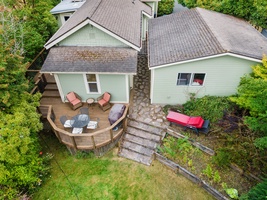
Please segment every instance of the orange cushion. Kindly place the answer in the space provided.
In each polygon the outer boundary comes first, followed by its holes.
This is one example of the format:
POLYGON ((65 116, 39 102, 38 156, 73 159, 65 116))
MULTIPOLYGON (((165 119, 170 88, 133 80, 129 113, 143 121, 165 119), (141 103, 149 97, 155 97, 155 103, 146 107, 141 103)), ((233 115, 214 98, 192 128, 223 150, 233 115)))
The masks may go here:
POLYGON ((75 105, 81 102, 79 99, 74 99, 76 100, 71 101, 71 104, 75 105))
POLYGON ((108 102, 103 99, 99 100, 98 103, 102 106, 108 102))
POLYGON ((110 94, 108 93, 104 93, 103 99, 107 102, 109 102, 110 98, 110 94))
POLYGON ((69 102, 70 101, 71 102, 75 100, 76 99, 77 99, 74 93, 75 92, 70 92, 70 93, 66 95, 68 96, 66 96, 69 102))

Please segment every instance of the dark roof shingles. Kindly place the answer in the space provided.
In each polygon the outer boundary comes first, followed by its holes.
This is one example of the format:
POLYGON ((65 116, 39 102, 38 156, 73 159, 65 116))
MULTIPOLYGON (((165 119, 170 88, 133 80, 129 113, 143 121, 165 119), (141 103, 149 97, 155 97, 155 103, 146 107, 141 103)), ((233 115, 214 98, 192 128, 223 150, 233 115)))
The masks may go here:
POLYGON ((137 61, 137 51, 133 50, 129 48, 117 48, 95 47, 54 47, 50 49, 50 50, 41 70, 41 72, 47 73, 62 72, 81 72, 86 73, 90 72, 95 73, 136 73, 137 61))
POLYGON ((71 17, 53 36, 46 44, 45 47, 60 37, 73 29, 86 20, 89 19, 97 24, 102 27, 110 31, 119 37, 120 37, 136 46, 141 47, 141 31, 142 11, 151 16, 152 11, 150 7, 143 3, 138 0, 133 4, 131 0, 87 0, 71 17))
POLYGON ((149 25, 148 37, 149 39, 148 46, 150 67, 152 67, 200 58, 220 54, 225 52, 229 52, 260 59, 262 55, 259 49, 262 49, 265 43, 265 49, 267 50, 266 40, 260 35, 258 35, 256 30, 244 21, 234 17, 227 15, 203 9, 197 8, 196 9, 192 9, 150 20, 149 25), (257 41, 261 42, 254 42, 252 38, 258 36, 257 41))

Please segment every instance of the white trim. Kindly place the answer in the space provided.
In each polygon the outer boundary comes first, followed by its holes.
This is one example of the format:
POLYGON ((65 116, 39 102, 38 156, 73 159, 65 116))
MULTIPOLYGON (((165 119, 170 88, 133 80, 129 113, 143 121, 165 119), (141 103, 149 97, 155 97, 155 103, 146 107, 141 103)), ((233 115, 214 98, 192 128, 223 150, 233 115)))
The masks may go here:
POLYGON ((153 100, 154 88, 154 72, 155 74, 154 69, 152 69, 151 72, 151 76, 150 85, 151 83, 150 94, 151 104, 153 104, 153 100))
POLYGON ((83 73, 84 83, 85 83, 86 93, 89 94, 102 94, 101 91, 100 83, 98 74, 94 73, 83 73), (94 74, 96 77, 96 81, 98 92, 90 92, 88 83, 86 75, 88 74, 94 74))
POLYGON ((129 98, 130 94, 129 87, 129 80, 128 75, 125 75, 126 87, 126 100, 129 104, 129 98))
POLYGON ((167 67, 171 66, 176 65, 187 63, 199 61, 208 59, 220 57, 225 56, 231 56, 244 59, 252 61, 261 63, 263 61, 261 60, 248 57, 235 54, 231 53, 222 53, 224 54, 219 54, 211 56, 204 57, 200 58, 178 62, 166 64, 164 65, 160 65, 155 67, 151 67, 150 70, 153 69, 161 68, 163 67, 167 67))
POLYGON ((113 74, 111 75, 136 75, 136 73, 126 73, 110 72, 56 72, 52 71, 54 72, 40 72, 46 74, 46 73, 49 74, 82 74, 87 73, 85 74, 89 73, 100 74, 109 75, 113 74))
MULTIPOLYGON (((109 31, 101 26, 94 22, 89 19, 88 19, 84 21, 83 22, 72 29, 56 39, 52 42, 44 46, 47 50, 48 49, 52 47, 69 36, 85 26, 89 24, 93 25, 95 27, 111 36, 125 44, 129 46, 138 51, 142 50, 141 49, 141 46, 140 48, 127 41, 115 34, 110 31, 109 31)), ((58 32, 61 28, 57 31, 58 32)))
POLYGON ((65 99, 61 84, 59 78, 57 74, 53 74, 54 78, 55 78, 56 84, 58 88, 58 89, 62 102, 65 102, 65 99))
MULTIPOLYGON (((152 18, 153 18, 154 13, 153 13, 152 14, 152 16, 143 11, 142 10, 142 14, 146 16, 151 19, 152 18)), ((153 9, 151 7, 152 12, 154 11, 153 10, 153 9)))
MULTIPOLYGON (((49 44, 45 44, 44 46, 47 50, 48 49, 52 47, 69 36, 74 33, 88 24, 88 21, 85 21, 83 22, 72 29, 59 37, 50 43, 49 44)), ((61 26, 61 27, 55 34, 60 31, 63 26, 61 26)))

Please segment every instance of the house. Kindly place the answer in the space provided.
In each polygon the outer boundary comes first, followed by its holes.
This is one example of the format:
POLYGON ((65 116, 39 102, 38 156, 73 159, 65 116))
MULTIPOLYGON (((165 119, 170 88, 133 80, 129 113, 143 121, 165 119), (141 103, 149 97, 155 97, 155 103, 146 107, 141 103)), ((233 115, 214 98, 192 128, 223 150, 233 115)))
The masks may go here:
MULTIPOLYGON (((112 95, 111 102, 116 103, 129 103, 130 89, 132 85, 133 76, 136 74, 137 66, 138 53, 142 48, 142 41, 146 40, 148 19, 153 17, 152 8, 139 0, 87 0, 78 8, 49 40, 44 47, 50 51, 41 69, 41 73, 48 73, 54 75, 62 101, 64 102, 66 94, 71 91, 74 91, 80 95, 84 101, 89 98, 95 99, 103 93, 107 91, 112 95)), ((65 13, 61 11, 57 13, 65 13)))
POLYGON ((263 54, 267 54, 267 39, 255 29, 250 24, 243 20, 235 17, 199 8, 188 10, 149 20, 148 35, 148 52, 149 68, 151 72, 151 88, 150 93, 151 103, 164 104, 184 104, 191 96, 201 97, 205 95, 226 96, 235 94, 241 77, 248 73, 252 72, 251 66, 262 62, 263 54))
MULTIPOLYGON (((49 12, 54 15, 56 18, 58 22, 58 26, 60 27, 69 19, 72 14, 86 2, 86 0, 60 0, 62 1, 49 12)), ((159 0, 141 0, 141 2, 143 2, 150 6, 152 8, 152 12, 155 18, 157 15, 158 5, 158 1, 161 1, 159 0)), ((132 0, 132 2, 135 2, 135 0, 132 0)))

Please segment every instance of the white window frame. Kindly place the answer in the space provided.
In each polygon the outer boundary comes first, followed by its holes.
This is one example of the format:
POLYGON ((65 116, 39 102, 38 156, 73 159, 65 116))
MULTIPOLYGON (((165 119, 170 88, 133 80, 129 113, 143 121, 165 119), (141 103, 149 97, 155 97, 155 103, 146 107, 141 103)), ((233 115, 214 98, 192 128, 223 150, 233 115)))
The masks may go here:
POLYGON ((185 72, 181 72, 177 74, 176 86, 189 86, 196 87, 200 87, 204 86, 205 81, 206 77, 206 73, 201 73, 203 72, 199 73, 201 72, 195 73, 185 72), (181 80, 177 78, 179 78, 179 74, 190 74, 190 79, 188 84, 186 85, 181 85, 177 83, 181 83, 180 82, 179 80, 181 80), (194 85, 193 82, 195 74, 204 74, 204 77, 202 85, 199 84, 198 86, 198 84, 194 85))
POLYGON ((91 73, 87 73, 83 75, 84 79, 85 86, 87 94, 101 94, 101 89, 100 85, 99 76, 98 74, 91 73), (96 77, 96 83, 98 92, 91 92, 89 86, 87 79, 87 75, 86 77, 87 74, 94 74, 96 77))

